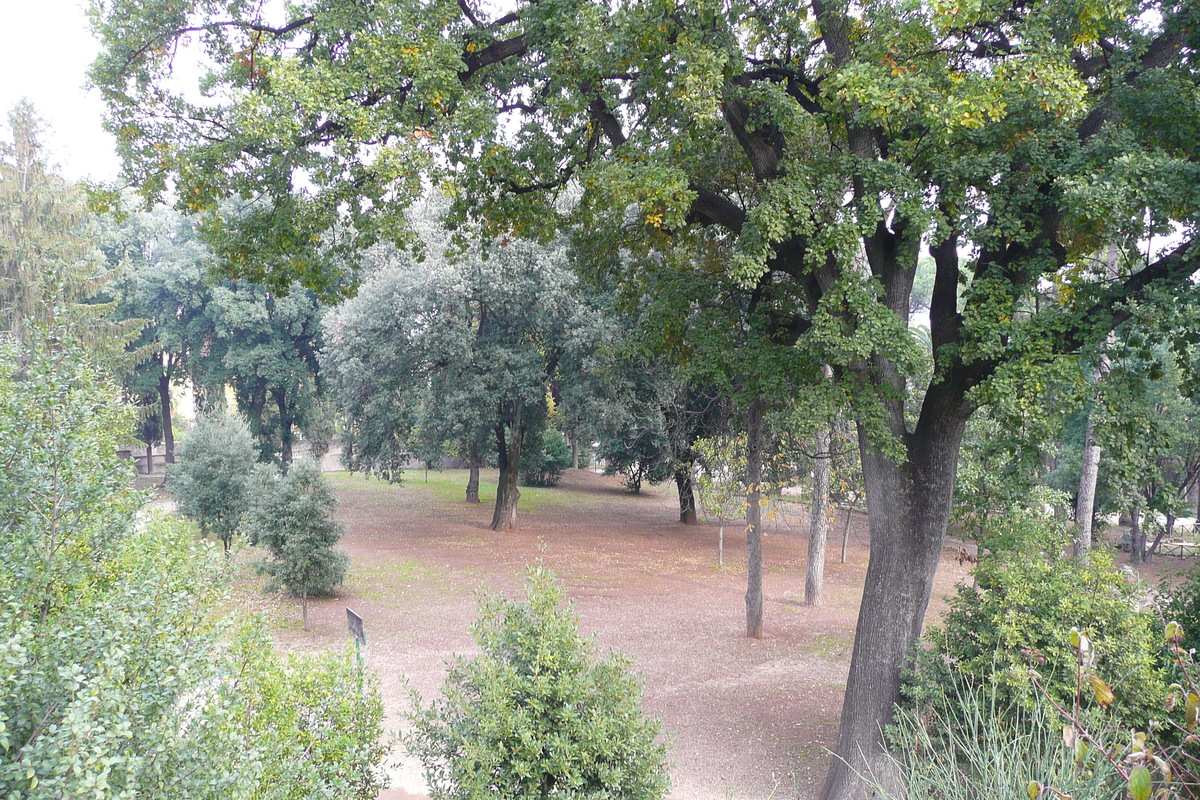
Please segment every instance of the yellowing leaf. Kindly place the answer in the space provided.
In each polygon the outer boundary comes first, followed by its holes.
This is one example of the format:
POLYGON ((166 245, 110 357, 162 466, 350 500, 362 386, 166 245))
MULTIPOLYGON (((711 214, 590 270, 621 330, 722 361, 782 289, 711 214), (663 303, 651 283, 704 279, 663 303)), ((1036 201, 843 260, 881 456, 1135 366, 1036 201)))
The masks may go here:
POLYGON ((1101 679, 1095 675, 1089 675, 1092 685, 1095 698, 1097 702, 1103 708, 1107 709, 1114 701, 1114 695, 1110 687, 1101 679))

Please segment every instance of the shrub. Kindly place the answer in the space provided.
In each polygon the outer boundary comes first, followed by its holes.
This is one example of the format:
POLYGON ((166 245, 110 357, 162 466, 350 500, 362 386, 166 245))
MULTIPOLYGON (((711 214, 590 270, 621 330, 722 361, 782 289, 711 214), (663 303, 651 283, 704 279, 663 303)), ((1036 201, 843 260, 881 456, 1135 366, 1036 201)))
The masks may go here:
POLYGON ((260 768, 258 796, 275 800, 302 800, 331 797, 359 800, 375 800, 386 781, 381 765, 389 749, 383 743, 383 706, 375 676, 365 674, 351 647, 339 653, 278 658, 270 638, 252 626, 238 635, 231 650, 232 667, 241 678, 226 689, 242 730, 250 742, 257 743, 260 768))
POLYGON ((521 481, 528 486, 551 487, 558 484, 564 472, 571 464, 571 451, 565 436, 557 430, 546 429, 537 440, 528 441, 521 455, 521 481))
MULTIPOLYGON (((1178 585, 1173 585, 1167 580, 1158 586, 1159 604, 1163 617, 1167 620, 1174 620, 1182 626, 1183 638, 1180 644, 1184 650, 1200 650, 1200 573, 1190 571, 1178 585)), ((1163 660, 1167 663, 1174 664, 1174 660, 1166 651, 1162 651, 1163 660)))
POLYGON ((579 635, 576 615, 564 605, 564 590, 546 569, 531 568, 526 579, 527 603, 484 597, 472 632, 482 652, 475 660, 454 659, 440 698, 424 709, 417 697, 408 718, 414 729, 405 738, 406 747, 421 761, 433 800, 473 800, 545 797, 639 800, 664 797, 667 787, 664 746, 655 742, 660 726, 640 711, 640 681, 628 673, 628 660, 611 653, 600 659, 593 654, 591 642, 579 635))
POLYGON ((228 551, 248 506, 250 474, 256 463, 256 452, 252 436, 246 423, 239 418, 221 414, 214 414, 201 417, 182 445, 178 462, 170 468, 169 486, 181 512, 195 520, 206 534, 216 535, 228 551))
POLYGON ((1077 628, 1093 642, 1092 668, 1111 677, 1116 698, 1111 708, 1126 725, 1142 726, 1160 710, 1166 682, 1156 660, 1152 618, 1134 609, 1134 598, 1106 552, 1094 552, 1088 564, 1063 556, 1069 533, 1040 511, 1017 509, 988 520, 979 563, 974 570, 977 586, 960 585, 941 624, 928 633, 929 650, 919 657, 916 677, 907 688, 910 703, 943 709, 948 701, 944 692, 949 675, 960 674, 976 685, 994 690, 1001 705, 1031 705, 1037 693, 1029 670, 1035 671, 1052 699, 1069 706, 1076 694, 1077 657, 1069 642, 1070 628, 1077 628))
POLYGON ((307 597, 331 594, 344 580, 348 562, 347 554, 336 547, 345 530, 332 514, 336 503, 332 487, 322 474, 319 465, 311 459, 303 459, 294 463, 287 474, 281 476, 272 465, 263 465, 255 472, 245 529, 252 543, 266 547, 271 557, 262 564, 262 570, 273 578, 277 585, 301 598, 304 627, 308 631, 307 597))
POLYGON ((216 614, 228 565, 212 543, 198 540, 195 524, 180 518, 144 513, 144 495, 131 490, 131 465, 115 458, 118 433, 128 429, 129 417, 114 391, 66 345, 52 353, 28 353, 21 380, 11 378, 17 363, 0 351, 0 459, 11 468, 0 470, 0 748, 0 797, 27 800, 98 797, 314 800, 331 797, 373 798, 378 794, 381 708, 375 686, 345 659, 293 659, 281 664, 268 638, 252 630, 232 636, 216 614), (250 646, 226 647, 230 639, 250 646))

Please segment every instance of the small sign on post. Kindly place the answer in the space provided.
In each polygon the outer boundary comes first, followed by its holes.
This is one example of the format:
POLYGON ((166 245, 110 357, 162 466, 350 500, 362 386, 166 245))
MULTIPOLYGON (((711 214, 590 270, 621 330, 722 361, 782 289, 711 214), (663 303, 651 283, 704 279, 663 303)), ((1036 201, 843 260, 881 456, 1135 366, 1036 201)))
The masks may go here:
POLYGON ((348 630, 350 634, 355 640, 358 646, 365 646, 366 643, 363 619, 353 611, 347 607, 346 612, 348 623, 348 630))

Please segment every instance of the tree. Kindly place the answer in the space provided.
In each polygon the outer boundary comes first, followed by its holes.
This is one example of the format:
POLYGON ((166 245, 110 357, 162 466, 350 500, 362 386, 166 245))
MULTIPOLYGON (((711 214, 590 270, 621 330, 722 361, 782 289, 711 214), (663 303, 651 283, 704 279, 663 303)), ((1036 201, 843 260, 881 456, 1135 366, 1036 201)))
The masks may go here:
POLYGON ((482 652, 472 660, 455 657, 439 699, 422 708, 417 697, 408 718, 415 730, 404 738, 407 748, 421 761, 433 799, 473 800, 563 796, 626 800, 647 800, 664 797, 667 787, 665 746, 655 742, 660 726, 642 712, 640 681, 628 671, 628 660, 612 652, 600 658, 593 652, 595 643, 578 633, 578 622, 562 587, 546 568, 528 569, 525 603, 483 596, 472 633, 482 652))
POLYGON ((209 255, 185 217, 164 206, 156 206, 152 211, 134 214, 119 223, 109 219, 100 246, 116 275, 107 288, 115 300, 112 316, 118 321, 139 320, 143 325, 140 336, 125 347, 131 358, 140 359, 122 379, 130 394, 139 398, 155 397, 167 464, 175 463, 174 428, 170 390, 190 377, 194 361, 197 374, 205 351, 212 349, 211 288, 205 283, 209 255))
POLYGON ((101 358, 120 366, 116 356, 136 332, 136 324, 115 325, 102 319, 107 307, 87 302, 110 275, 88 232, 90 221, 82 189, 54 172, 42 143, 43 124, 29 100, 22 100, 8 114, 12 143, 0 141, 0 279, 0 323, 14 341, 26 344, 35 324, 69 332, 101 358))
POLYGON ((264 465, 265 474, 260 474, 254 483, 243 528, 251 542, 266 547, 271 557, 262 566, 263 571, 290 593, 301 597, 304 630, 308 631, 308 597, 332 594, 343 581, 347 570, 348 554, 336 547, 345 530, 332 514, 337 501, 331 486, 315 460, 303 459, 294 463, 286 474, 280 475, 272 465, 264 465))
POLYGON ((167 14, 150 14, 132 0, 114 0, 97 19, 106 48, 91 73, 105 94, 128 174, 154 193, 172 176, 182 203, 209 212, 231 191, 264 198, 251 216, 209 224, 229 267, 329 287, 340 276, 313 273, 314 260, 291 248, 313 241, 342 253, 397 230, 398 210, 416 191, 422 166, 453 188, 455 220, 479 219, 493 235, 548 234, 566 218, 592 229, 594 241, 649 252, 693 251, 696 240, 725 240, 732 256, 724 269, 753 294, 787 287, 799 300, 794 313, 763 321, 834 370, 836 383, 853 404, 869 504, 872 547, 835 760, 822 797, 840 800, 863 792, 858 774, 883 759, 881 732, 898 697, 901 668, 922 627, 951 507, 958 451, 980 387, 1008 366, 1089 350, 1160 288, 1188 291, 1200 256, 1193 244, 1197 126, 1192 99, 1193 7, 1154 2, 1133 8, 1093 3, 959 5, 885 2, 781 4, 525 3, 495 18, 469 3, 396 3, 369 14, 349 13, 350 6, 294 7, 280 20, 265 20, 257 8, 180 2, 167 14), (904 400, 914 362, 908 324, 920 243, 925 241, 935 263, 929 318, 934 367, 913 420, 906 419, 904 400), (175 41, 194 29, 216 63, 200 103, 167 84, 175 41), (1090 280, 1088 255, 1113 242, 1130 254, 1111 279, 1090 280), (1138 248, 1155 235, 1167 248, 1138 248))
POLYGON ((262 457, 276 456, 283 465, 291 464, 296 432, 306 424, 323 389, 317 354, 322 344, 321 308, 314 293, 296 284, 281 292, 243 281, 231 281, 212 288, 211 311, 213 346, 202 367, 212 384, 218 376, 233 387, 239 410, 245 414, 251 431, 259 441, 262 457))
POLYGON ((331 338, 325 357, 349 420, 348 444, 352 450, 351 466, 395 469, 420 447, 460 441, 474 446, 475 464, 488 436, 494 441, 501 475, 491 527, 496 530, 515 526, 521 456, 527 435, 543 423, 547 410, 547 393, 565 354, 589 349, 603 321, 579 295, 562 246, 544 247, 528 242, 511 241, 454 261, 446 251, 430 247, 424 263, 398 252, 391 266, 379 269, 354 299, 340 306, 331 321, 331 338))
POLYGON ((227 553, 249 506, 251 469, 255 461, 254 445, 248 426, 242 419, 224 414, 210 414, 199 418, 182 446, 180 461, 169 472, 168 478, 171 491, 182 512, 197 522, 205 534, 217 535, 227 553))

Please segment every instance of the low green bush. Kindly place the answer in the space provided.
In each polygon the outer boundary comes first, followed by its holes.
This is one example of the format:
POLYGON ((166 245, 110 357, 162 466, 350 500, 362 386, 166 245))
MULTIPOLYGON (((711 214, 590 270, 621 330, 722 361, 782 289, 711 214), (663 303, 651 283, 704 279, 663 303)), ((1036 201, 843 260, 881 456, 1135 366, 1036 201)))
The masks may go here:
POLYGON ((571 450, 565 436, 557 430, 547 429, 538 438, 527 441, 521 456, 520 471, 522 483, 527 486, 544 487, 556 486, 567 468, 571 466, 571 450))
POLYGON ((1003 705, 1031 707, 1039 698, 1038 682, 1052 700, 1070 706, 1075 700, 1079 663, 1069 641, 1069 630, 1076 628, 1090 639, 1089 669, 1107 676, 1115 695, 1110 710, 1123 724, 1140 728, 1161 711, 1167 681, 1157 656, 1156 616, 1136 610, 1136 599, 1106 552, 1096 550, 1085 563, 1065 555, 1069 533, 1040 510, 1016 509, 987 521, 980 559, 974 570, 976 585, 960 585, 940 625, 928 631, 925 650, 918 655, 914 673, 905 690, 910 706, 943 709, 949 701, 945 690, 955 675, 994 692, 1003 705))
POLYGON ((308 597, 330 595, 343 582, 349 563, 348 555, 337 546, 345 530, 334 516, 336 501, 332 486, 322 473, 319 465, 313 459, 301 459, 294 463, 288 473, 281 475, 273 465, 259 465, 251 482, 250 500, 243 527, 251 543, 265 547, 269 556, 261 565, 261 570, 273 579, 273 588, 281 588, 302 599, 304 626, 308 631, 308 597))
POLYGON ((628 672, 628 660, 612 653, 597 658, 591 642, 579 634, 576 616, 565 602, 565 593, 548 570, 533 567, 528 573, 526 604, 489 596, 480 599, 480 614, 471 630, 482 652, 475 659, 454 658, 440 697, 425 708, 416 696, 408 718, 413 730, 403 738, 408 749, 422 764, 432 800, 510 800, 545 797, 588 798, 595 800, 651 800, 666 795, 665 746, 656 741, 660 724, 642 713, 640 681, 628 672))

